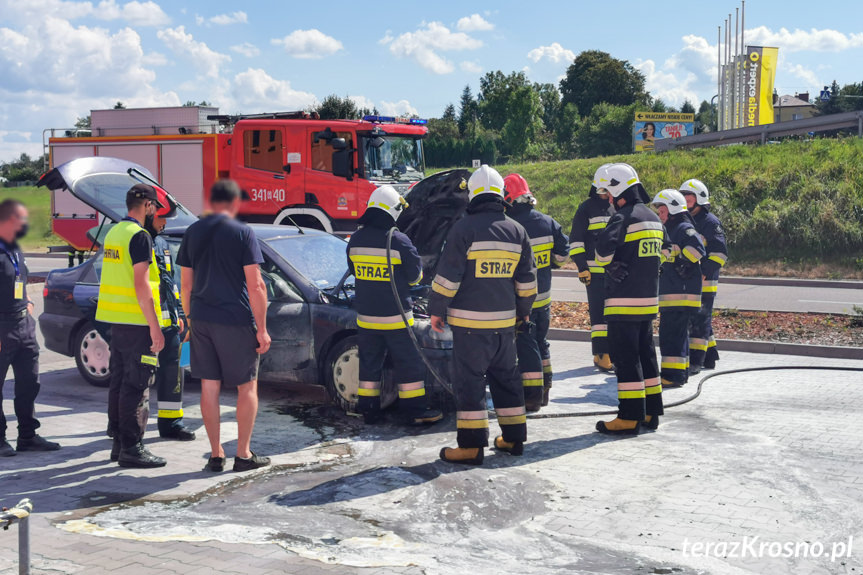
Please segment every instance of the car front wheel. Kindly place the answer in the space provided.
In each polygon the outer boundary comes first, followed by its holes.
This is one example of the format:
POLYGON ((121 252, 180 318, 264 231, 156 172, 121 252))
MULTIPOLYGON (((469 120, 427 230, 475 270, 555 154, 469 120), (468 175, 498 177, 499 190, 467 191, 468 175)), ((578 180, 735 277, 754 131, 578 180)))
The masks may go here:
POLYGON ((108 387, 110 378, 109 366, 110 358, 110 349, 109 345, 91 323, 85 323, 77 332, 73 346, 77 368, 84 379, 92 385, 99 387, 108 387))
MULTIPOLYGON (((329 351, 324 368, 324 375, 327 389, 334 403, 348 413, 355 413, 357 408, 359 384, 359 358, 357 336, 351 335, 337 342, 329 351)), ((381 394, 381 408, 385 409, 394 403, 397 398, 397 393, 394 385, 390 383, 391 378, 385 377, 381 394)))

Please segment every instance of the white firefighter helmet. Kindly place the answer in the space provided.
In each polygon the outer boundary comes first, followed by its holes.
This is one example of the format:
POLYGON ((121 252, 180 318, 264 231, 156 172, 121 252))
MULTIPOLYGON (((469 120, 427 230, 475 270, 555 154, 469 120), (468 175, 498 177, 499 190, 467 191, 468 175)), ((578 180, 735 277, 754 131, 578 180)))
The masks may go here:
POLYGON ((608 181, 607 174, 607 169, 613 164, 607 163, 600 166, 596 171, 594 175, 592 184, 598 192, 603 193, 601 190, 605 189, 608 181))
POLYGON ((382 210, 389 214, 395 220, 397 220, 402 211, 408 207, 407 203, 401 195, 390 185, 383 185, 378 188, 371 194, 367 205, 367 209, 374 208, 382 210))
POLYGON ((471 200, 482 194, 495 194, 503 198, 504 196, 504 181, 500 174, 494 169, 484 164, 480 168, 475 171, 468 180, 469 198, 471 200))
POLYGON ((673 189, 664 189, 656 195, 652 202, 655 205, 665 205, 667 208, 670 215, 682 213, 687 211, 686 201, 682 193, 673 189))
POLYGON ((620 197, 626 190, 635 185, 640 183, 638 175, 634 168, 628 164, 624 163, 618 163, 610 165, 606 169, 605 176, 608 180, 603 187, 615 198, 620 197))
POLYGON ((710 205, 709 196, 709 191, 706 185, 701 181, 697 179, 688 179, 680 186, 679 191, 684 194, 693 194, 696 198, 697 205, 710 205))

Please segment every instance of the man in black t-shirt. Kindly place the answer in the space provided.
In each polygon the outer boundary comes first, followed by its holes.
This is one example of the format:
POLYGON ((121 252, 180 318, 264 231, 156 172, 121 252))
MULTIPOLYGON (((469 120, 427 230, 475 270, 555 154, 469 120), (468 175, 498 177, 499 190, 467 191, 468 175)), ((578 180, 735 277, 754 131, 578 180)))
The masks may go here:
POLYGON ((40 386, 38 368, 39 350, 35 330, 35 322, 32 316, 33 304, 27 293, 28 271, 17 241, 26 234, 28 213, 25 207, 17 200, 8 199, 0 203, 0 456, 12 456, 17 453, 6 440, 7 422, 2 410, 2 388, 8 369, 12 366, 14 377, 14 410, 17 418, 18 430, 17 451, 52 451, 60 448, 59 444, 48 441, 35 433, 41 424, 35 417, 35 402, 40 386))
POLYGON ((235 219, 245 194, 233 180, 219 180, 212 187, 210 193, 211 215, 196 222, 187 229, 177 257, 181 272, 182 301, 191 333, 190 359, 192 376, 202 380, 201 410, 212 453, 205 469, 212 471, 223 471, 225 454, 220 441, 220 413, 219 396, 222 385, 238 388, 237 410, 238 439, 234 470, 243 471, 269 465, 269 458, 254 454, 249 447, 257 411, 257 380, 259 357, 269 349, 270 339, 266 326, 267 292, 258 266, 264 261, 253 230, 235 219))

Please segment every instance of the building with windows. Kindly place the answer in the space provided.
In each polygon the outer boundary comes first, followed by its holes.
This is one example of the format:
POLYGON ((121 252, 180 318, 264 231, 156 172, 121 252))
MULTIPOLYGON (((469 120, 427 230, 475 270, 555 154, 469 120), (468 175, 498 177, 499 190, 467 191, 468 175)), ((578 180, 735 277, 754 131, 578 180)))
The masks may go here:
POLYGON ((817 110, 815 105, 809 102, 809 93, 799 93, 801 94, 779 96, 774 106, 774 122, 780 122, 810 118, 815 116, 817 110))

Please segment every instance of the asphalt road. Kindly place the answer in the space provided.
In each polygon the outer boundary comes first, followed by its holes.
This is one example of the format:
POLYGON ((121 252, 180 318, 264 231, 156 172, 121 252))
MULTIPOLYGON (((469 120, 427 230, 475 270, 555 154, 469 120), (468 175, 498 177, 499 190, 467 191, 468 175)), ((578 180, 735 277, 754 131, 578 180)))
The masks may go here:
MULTIPOLYGON (((863 290, 837 288, 789 287, 728 284, 720 281, 716 303, 716 307, 742 310, 800 312, 813 312, 843 314, 854 314, 854 305, 863 306, 863 290)), ((586 293, 583 285, 574 277, 555 276, 552 285, 552 298, 557 301, 566 301, 587 302, 586 293)))
MULTIPOLYGON (((813 312, 843 314, 854 314, 854 305, 863 306, 863 290, 838 288, 795 287, 748 285, 721 283, 718 294, 717 307, 745 310, 799 312, 813 312)), ((586 290, 575 277, 554 276, 552 296, 557 301, 569 301, 586 302, 586 290)), ((48 257, 28 257, 27 262, 31 274, 46 274, 51 270, 65 267, 67 263, 66 258, 48 257)))

